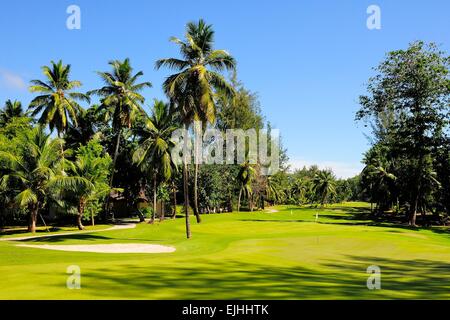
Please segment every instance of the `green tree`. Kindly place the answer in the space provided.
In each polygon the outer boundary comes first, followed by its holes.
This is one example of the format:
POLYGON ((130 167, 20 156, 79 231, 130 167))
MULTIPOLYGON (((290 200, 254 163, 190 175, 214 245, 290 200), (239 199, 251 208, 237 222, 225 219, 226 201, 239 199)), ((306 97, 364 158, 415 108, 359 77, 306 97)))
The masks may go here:
POLYGON ((29 91, 41 94, 33 99, 29 106, 32 111, 33 117, 41 113, 38 123, 45 125, 49 125, 51 132, 55 127, 59 136, 61 139, 63 133, 67 130, 70 120, 76 127, 78 114, 83 110, 77 101, 84 101, 89 102, 90 100, 88 95, 78 92, 71 91, 82 86, 81 81, 70 80, 70 76, 71 66, 63 64, 61 60, 56 63, 51 60, 51 67, 47 66, 41 68, 46 79, 45 81, 37 80, 32 80, 29 91))
POLYGON ((15 101, 7 100, 4 107, 0 112, 0 128, 3 128, 15 118, 19 118, 25 116, 22 106, 21 102, 16 100, 15 101))
POLYGON ((241 164, 240 169, 238 173, 237 180, 239 184, 239 191, 237 211, 240 211, 241 200, 242 194, 248 198, 250 209, 252 212, 252 184, 255 174, 255 168, 251 165, 249 161, 247 161, 241 164))
POLYGON ((172 160, 171 151, 174 145, 171 139, 173 133, 178 127, 175 121, 176 119, 174 114, 170 108, 170 106, 162 101, 155 100, 152 110, 151 116, 147 119, 146 124, 139 133, 140 137, 139 146, 133 154, 133 161, 141 168, 142 172, 151 174, 153 182, 153 214, 150 223, 154 222, 156 212, 158 184, 167 182, 171 179, 173 172, 178 169, 172 160))
POLYGON ((91 91, 87 94, 94 94, 101 97, 101 104, 98 110, 100 113, 106 111, 105 119, 112 119, 112 126, 116 134, 116 140, 113 158, 112 172, 109 184, 112 188, 116 168, 116 164, 119 151, 120 141, 123 128, 131 128, 133 122, 137 116, 144 113, 142 106, 146 99, 140 93, 143 89, 152 87, 151 82, 136 83, 143 74, 142 70, 133 75, 133 69, 128 58, 123 61, 117 60, 110 61, 109 64, 112 68, 112 72, 97 72, 105 84, 102 88, 91 91))
POLYGON ((111 165, 111 159, 109 155, 104 153, 101 145, 96 139, 92 139, 86 146, 82 146, 77 150, 75 159, 73 162, 65 160, 65 165, 66 169, 64 174, 55 176, 49 184, 63 192, 63 198, 66 197, 69 201, 73 199, 76 201, 77 213, 77 225, 80 231, 84 229, 82 221, 88 203, 103 198, 109 194, 111 190, 108 184, 109 169, 111 165))
POLYGON ((334 176, 332 172, 328 170, 320 171, 314 176, 313 182, 313 190, 317 198, 320 199, 320 203, 323 207, 327 203, 328 197, 336 193, 336 181, 334 176))
POLYGON ((409 224, 415 226, 421 199, 431 196, 431 190, 427 185, 427 180, 432 169, 432 162, 426 160, 433 157, 433 151, 439 144, 450 119, 450 83, 449 72, 450 58, 435 45, 422 42, 414 42, 407 49, 390 52, 377 69, 378 74, 369 81, 368 94, 360 97, 361 108, 357 114, 357 120, 366 119, 377 122, 381 114, 385 114, 387 110, 394 116, 389 132, 392 139, 387 141, 390 153, 395 154, 395 158, 402 161, 401 169, 408 168, 408 173, 404 175, 402 191, 409 204, 409 224))
POLYGON ((28 231, 34 233, 36 229, 36 223, 39 212, 45 205, 48 198, 51 194, 50 183, 59 172, 61 168, 63 140, 59 139, 51 139, 49 135, 45 133, 43 126, 38 126, 29 132, 23 132, 14 142, 17 146, 14 152, 0 151, 0 162, 2 163, 3 173, 0 181, 0 185, 4 188, 11 186, 15 186, 15 201, 19 206, 28 210, 29 216, 29 222, 28 231))
MULTIPOLYGON (((233 57, 225 50, 214 50, 214 32, 211 25, 207 25, 202 19, 197 22, 189 22, 186 27, 185 41, 172 36, 171 41, 179 46, 182 59, 173 58, 161 59, 156 62, 157 70, 163 66, 178 71, 166 79, 163 85, 164 91, 171 101, 177 105, 185 128, 188 129, 192 121, 196 120, 205 124, 214 122, 216 117, 215 96, 218 92, 234 97, 234 89, 219 72, 226 70, 235 70, 236 63, 233 57)), ((201 218, 198 213, 197 188, 198 165, 195 164, 194 183, 194 212, 199 223, 201 218)), ((188 179, 187 166, 185 162, 184 169, 185 198, 186 206, 185 212, 188 217, 188 179)), ((191 231, 186 231, 189 239, 191 231)))

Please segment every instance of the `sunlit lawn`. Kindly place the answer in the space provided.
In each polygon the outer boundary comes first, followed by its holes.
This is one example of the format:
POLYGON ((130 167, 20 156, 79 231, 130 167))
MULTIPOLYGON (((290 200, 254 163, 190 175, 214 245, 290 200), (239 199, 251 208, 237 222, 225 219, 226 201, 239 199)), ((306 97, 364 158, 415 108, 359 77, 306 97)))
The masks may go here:
POLYGON ((17 247, 14 241, 0 241, 0 272, 3 276, 0 288, 0 298, 5 299, 369 299, 412 298, 425 299, 450 298, 450 234, 447 229, 428 229, 412 230, 408 228, 375 223, 366 219, 367 204, 349 203, 323 209, 288 207, 276 207, 281 211, 274 213, 263 212, 204 215, 201 225, 191 219, 193 236, 190 240, 185 240, 184 219, 169 220, 153 225, 141 224, 135 229, 120 230, 28 240, 26 244, 92 244, 115 243, 148 243, 176 246, 176 253, 150 254, 104 254, 65 252, 31 248, 17 247), (367 275, 366 270, 371 265, 380 266, 382 274, 382 290, 368 290, 366 286, 367 275), (79 265, 81 269, 81 290, 66 289, 66 270, 69 265, 79 265))

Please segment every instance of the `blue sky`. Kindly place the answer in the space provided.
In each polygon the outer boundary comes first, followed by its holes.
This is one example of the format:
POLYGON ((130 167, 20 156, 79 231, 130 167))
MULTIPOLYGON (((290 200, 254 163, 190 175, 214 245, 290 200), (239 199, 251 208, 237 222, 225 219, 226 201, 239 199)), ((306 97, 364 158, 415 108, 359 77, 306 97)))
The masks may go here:
POLYGON ((247 88, 259 94, 263 112, 274 128, 279 128, 293 167, 316 163, 323 167, 332 167, 339 176, 346 177, 357 173, 361 168, 362 153, 369 148, 363 125, 354 122, 354 114, 358 107, 358 96, 364 92, 364 86, 376 65, 382 60, 387 51, 404 48, 411 42, 418 39, 437 42, 449 53, 450 4, 448 0, 413 1, 399 0, 381 1, 377 0, 289 1, 171 1, 108 1, 104 0, 88 1, 3 1, 0 7, 0 104, 9 98, 21 100, 26 106, 33 97, 27 90, 29 79, 42 78, 39 67, 59 58, 72 65, 72 77, 83 82, 83 90, 98 88, 101 84, 94 70, 108 70, 107 62, 112 59, 130 58, 136 70, 144 70, 146 80, 151 81, 155 86, 144 94, 149 102, 154 98, 162 98, 161 82, 170 73, 166 70, 154 71, 154 63, 158 58, 176 56, 177 48, 167 40, 171 36, 183 37, 185 22, 202 18, 214 25, 216 33, 216 47, 230 51, 238 61, 238 75, 247 88), (370 30, 366 27, 367 7, 373 3, 381 8, 381 30, 370 30), (66 29, 67 7, 73 3, 81 8, 81 30, 66 29))

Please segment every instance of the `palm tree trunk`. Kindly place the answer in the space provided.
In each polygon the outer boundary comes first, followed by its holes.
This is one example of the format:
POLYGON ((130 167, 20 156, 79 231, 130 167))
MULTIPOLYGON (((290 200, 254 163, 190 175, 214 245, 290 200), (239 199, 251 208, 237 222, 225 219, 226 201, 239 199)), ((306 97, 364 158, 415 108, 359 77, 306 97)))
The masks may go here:
MULTIPOLYGON (((188 239, 191 237, 190 223, 189 218, 189 200, 188 179, 188 173, 187 156, 186 152, 183 152, 183 181, 184 195, 184 199, 185 207, 184 205, 185 213, 186 235, 188 239)), ((186 123, 184 125, 185 133, 185 135, 187 131, 187 127, 186 123)))
POLYGON ((154 174, 153 179, 153 211, 151 219, 149 222, 149 224, 153 224, 154 223, 157 209, 157 179, 156 174, 154 174))
MULTIPOLYGON (((117 134, 115 150, 113 160, 112 170, 109 185, 109 187, 112 188, 115 171, 117 159, 118 157, 120 142, 122 130, 122 128, 120 128, 118 134, 117 134)), ((108 214, 110 210, 109 206, 110 200, 110 193, 107 198, 105 211, 106 211, 108 214)), ((114 212, 112 212, 112 220, 114 220, 114 212)))
POLYGON ((177 209, 176 211, 177 203, 176 194, 176 190, 177 189, 173 188, 173 213, 172 218, 175 219, 176 217, 177 209))
POLYGON ((418 195, 415 196, 415 197, 413 209, 411 213, 410 222, 408 223, 412 226, 416 226, 416 221, 418 205, 418 195))
POLYGON ((162 222, 165 218, 165 209, 164 202, 161 202, 161 207, 160 222, 162 222))
POLYGON ((36 231, 36 225, 38 213, 39 204, 34 204, 29 207, 30 213, 30 217, 29 221, 28 232, 30 232, 34 234, 36 231))
POLYGON ((85 205, 86 201, 84 199, 80 199, 78 208, 77 225, 78 229, 80 230, 84 230, 84 227, 82 223, 82 218, 84 213, 85 205))
POLYGON ((90 210, 91 216, 91 220, 92 226, 95 226, 94 211, 93 209, 90 210))
POLYGON ((227 208, 230 213, 233 211, 232 197, 231 193, 229 193, 228 198, 228 205, 227 203, 228 208, 227 208))
POLYGON ((184 204, 186 224, 186 235, 188 239, 191 237, 190 223, 189 218, 189 209, 188 211, 189 205, 189 198, 188 185, 188 181, 187 170, 188 170, 186 162, 184 164, 183 171, 183 175, 184 195, 184 204))
POLYGON ((237 211, 240 212, 241 194, 242 196, 242 188, 240 188, 238 199, 238 202, 237 211))
MULTIPOLYGON (((198 208, 198 173, 199 167, 198 163, 195 163, 194 182, 194 204, 193 208, 194 214, 196 217, 197 223, 200 223, 201 221, 198 208)), ((197 148, 197 144, 195 147, 197 148)))

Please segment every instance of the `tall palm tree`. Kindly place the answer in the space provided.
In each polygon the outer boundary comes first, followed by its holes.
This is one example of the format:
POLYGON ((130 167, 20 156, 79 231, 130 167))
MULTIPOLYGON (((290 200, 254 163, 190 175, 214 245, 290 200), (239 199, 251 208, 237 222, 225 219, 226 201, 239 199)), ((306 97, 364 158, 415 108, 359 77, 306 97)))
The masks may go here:
POLYGON ((4 107, 0 112, 0 127, 3 127, 10 122, 13 118, 17 117, 21 117, 25 115, 23 111, 22 105, 20 101, 14 100, 16 101, 7 100, 4 107))
POLYGON ((71 65, 64 65, 61 60, 56 63, 51 60, 51 66, 45 66, 41 68, 46 79, 45 81, 37 80, 32 80, 29 90, 41 94, 35 97, 29 105, 29 109, 32 110, 32 116, 41 115, 38 121, 40 124, 49 125, 51 132, 56 128, 59 137, 61 138, 63 133, 67 130, 70 120, 76 127, 78 114, 83 110, 77 101, 84 101, 89 102, 90 100, 88 95, 78 92, 71 91, 78 88, 82 85, 80 81, 70 80, 70 75, 71 65))
POLYGON ((142 70, 133 75, 133 69, 128 58, 123 61, 117 60, 110 61, 109 64, 112 68, 112 72, 97 72, 105 84, 102 88, 88 92, 88 94, 94 94, 101 97, 101 104, 97 111, 102 112, 107 111, 112 121, 112 125, 117 135, 113 159, 113 164, 112 173, 110 179, 110 187, 112 187, 116 166, 122 132, 124 128, 131 128, 133 122, 138 114, 144 113, 142 106, 146 99, 139 93, 144 89, 153 86, 150 82, 135 83, 143 74, 142 70))
POLYGON ((49 135, 45 133, 43 126, 37 126, 30 132, 23 132, 18 139, 17 152, 12 153, 8 152, 0 151, 0 160, 2 163, 4 174, 0 180, 0 186, 7 188, 12 185, 17 187, 15 200, 19 206, 28 210, 29 214, 29 222, 28 231, 34 233, 36 229, 36 223, 39 212, 44 206, 47 199, 50 193, 50 183, 59 172, 61 167, 63 141, 60 139, 51 139, 49 135))
POLYGON ((154 103, 151 116, 146 121, 147 125, 139 133, 141 140, 138 147, 133 155, 133 161, 140 167, 143 172, 151 172, 153 180, 153 214, 150 223, 154 222, 156 212, 158 183, 167 182, 172 176, 173 171, 177 169, 171 157, 171 151, 174 145, 173 141, 171 140, 172 134, 178 127, 175 121, 176 116, 172 111, 169 105, 161 101, 155 100, 154 103))
POLYGON ((325 206, 328 196, 335 194, 336 190, 336 181, 331 171, 325 170, 317 173, 313 179, 313 190, 316 196, 316 197, 320 198, 320 202, 322 206, 325 206))
MULTIPOLYGON (((211 25, 206 24, 201 18, 197 23, 189 22, 186 27, 185 41, 172 36, 171 41, 179 46, 182 59, 174 58, 161 59, 156 62, 157 70, 163 66, 178 71, 166 79, 163 85, 164 90, 168 97, 178 106, 185 128, 188 129, 193 120, 201 121, 204 126, 207 122, 214 123, 216 114, 215 103, 215 97, 218 92, 223 93, 230 97, 235 95, 234 89, 220 73, 225 70, 235 70, 236 64, 235 60, 226 50, 214 50, 214 31, 211 25)), ((194 182, 194 212, 199 223, 200 221, 197 198, 198 163, 196 164, 194 182)), ((183 176, 185 193, 185 202, 188 203, 187 168, 187 164, 185 163, 183 176)), ((188 216, 188 204, 185 207, 186 216, 188 216)), ((196 144, 195 154, 200 154, 196 144)))
POLYGON ((256 172, 252 165, 247 161, 240 165, 240 169, 238 174, 237 179, 239 183, 239 189, 238 204, 237 211, 239 212, 240 211, 240 207, 242 194, 244 194, 249 200, 250 206, 250 210, 252 207, 251 203, 252 189, 252 182, 256 172))

